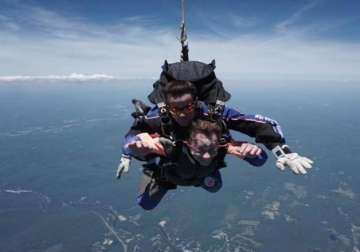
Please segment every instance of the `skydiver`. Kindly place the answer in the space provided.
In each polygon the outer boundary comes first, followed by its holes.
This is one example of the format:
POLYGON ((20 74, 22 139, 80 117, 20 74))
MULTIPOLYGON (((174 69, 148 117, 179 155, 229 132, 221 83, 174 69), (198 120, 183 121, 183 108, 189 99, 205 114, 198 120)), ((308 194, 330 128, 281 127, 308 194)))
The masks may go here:
POLYGON ((145 146, 149 152, 160 156, 160 162, 145 165, 144 173, 141 184, 139 195, 137 198, 138 203, 144 210, 150 210, 156 207, 168 190, 174 189, 178 186, 192 186, 201 187, 206 190, 214 193, 220 190, 222 186, 222 179, 219 169, 226 166, 224 159, 227 154, 236 156, 246 161, 254 166, 260 166, 264 164, 267 158, 266 153, 260 148, 255 145, 249 143, 232 141, 226 144, 220 144, 222 130, 218 122, 210 121, 201 119, 197 119, 192 124, 189 130, 190 132, 189 137, 186 141, 179 142, 175 145, 171 140, 155 135, 144 133, 139 134, 134 142, 130 142, 127 147, 132 153, 142 149, 145 146))

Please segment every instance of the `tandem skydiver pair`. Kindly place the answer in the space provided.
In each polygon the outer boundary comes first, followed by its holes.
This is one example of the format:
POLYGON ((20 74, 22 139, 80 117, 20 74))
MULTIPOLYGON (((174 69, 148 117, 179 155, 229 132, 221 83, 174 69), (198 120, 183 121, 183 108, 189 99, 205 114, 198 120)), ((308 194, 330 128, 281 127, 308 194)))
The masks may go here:
POLYGON ((139 101, 134 102, 138 105, 137 113, 133 113, 135 120, 125 139, 123 154, 118 170, 118 177, 129 170, 131 156, 147 162, 144 169, 144 175, 138 198, 139 205, 148 210, 154 208, 169 189, 173 189, 177 186, 199 186, 211 192, 216 192, 221 188, 222 182, 219 170, 226 165, 224 161, 226 154, 233 154, 256 166, 264 164, 267 158, 265 151, 253 144, 234 141, 231 136, 230 130, 234 130, 247 135, 255 139, 256 143, 260 143, 273 152, 277 159, 276 165, 282 170, 288 167, 296 174, 306 174, 306 169, 311 168, 312 161, 295 153, 285 144, 285 140, 280 127, 276 121, 260 115, 247 115, 226 106, 224 102, 231 97, 224 89, 222 83, 218 81, 213 70, 216 63, 207 64, 200 62, 189 61, 171 64, 165 63, 160 81, 155 83, 153 92, 149 97, 150 101, 156 104, 153 108, 149 108, 139 101))

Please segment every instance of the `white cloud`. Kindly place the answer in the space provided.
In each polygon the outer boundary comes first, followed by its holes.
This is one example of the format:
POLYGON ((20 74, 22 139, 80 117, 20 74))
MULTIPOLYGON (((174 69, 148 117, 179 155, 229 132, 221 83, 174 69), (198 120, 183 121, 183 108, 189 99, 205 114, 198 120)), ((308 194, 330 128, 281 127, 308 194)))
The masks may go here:
POLYGON ((253 17, 249 18, 245 18, 241 16, 230 13, 228 17, 234 26, 237 27, 241 28, 244 27, 252 27, 258 24, 259 22, 259 20, 257 18, 253 17))
POLYGON ((305 13, 314 8, 319 4, 321 0, 312 0, 307 3, 302 7, 295 12, 289 17, 276 25, 276 30, 279 32, 286 32, 288 31, 290 26, 294 24, 301 19, 301 18, 305 13))
POLYGON ((108 75, 104 74, 88 74, 90 75, 83 74, 73 73, 69 75, 59 75, 33 76, 20 75, 16 76, 0 76, 0 82, 7 82, 28 81, 42 81, 40 80, 56 81, 60 80, 61 81, 83 81, 102 80, 106 81, 109 80, 113 80, 118 79, 113 76, 108 75))
MULTIPOLYGON (((66 17, 54 12, 37 7, 24 7, 21 20, 3 16, 0 20, 0 45, 0 74, 1 78, 22 77, 41 76, 45 77, 49 75, 66 76, 73 72, 82 73, 102 73, 106 76, 123 79, 144 78, 158 78, 163 60, 167 59, 171 62, 179 60, 180 52, 180 45, 177 40, 178 34, 177 26, 172 30, 156 27, 152 23, 152 19, 148 17, 124 17, 119 23, 109 26, 93 24, 83 19, 66 17), (25 24, 30 25, 34 28, 31 33, 26 32, 25 24), (5 24, 10 22, 19 29, 6 28, 5 24)), ((268 35, 255 34, 251 35, 229 34, 222 36, 198 34, 191 32, 191 27, 187 27, 189 35, 190 59, 208 62, 215 58, 217 62, 217 73, 222 78, 263 78, 272 79, 276 78, 297 79, 360 79, 358 72, 360 68, 360 44, 347 42, 324 40, 313 40, 307 37, 305 33, 291 30, 291 26, 304 12, 313 7, 313 2, 300 10, 277 27, 286 27, 287 31, 292 31, 285 34, 276 32, 268 35)), ((238 25, 243 20, 237 16, 233 22, 238 25)))
POLYGON ((11 31, 18 31, 19 29, 19 27, 16 23, 12 21, 12 19, 4 15, 1 15, 0 13, 0 29, 3 29, 11 31))

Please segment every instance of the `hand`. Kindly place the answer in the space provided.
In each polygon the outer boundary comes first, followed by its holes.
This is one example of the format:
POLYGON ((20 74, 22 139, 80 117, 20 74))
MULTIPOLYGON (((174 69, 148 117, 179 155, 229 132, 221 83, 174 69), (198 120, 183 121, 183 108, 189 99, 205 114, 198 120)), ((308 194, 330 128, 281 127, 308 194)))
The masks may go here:
POLYGON ((285 170, 285 167, 288 167, 294 174, 298 175, 307 173, 306 169, 311 169, 312 167, 313 161, 305 157, 300 156, 296 153, 288 153, 290 154, 285 154, 278 158, 276 165, 280 170, 285 170))
POLYGON ((248 143, 244 142, 240 144, 242 145, 234 145, 230 144, 228 147, 228 152, 239 157, 240 158, 244 159, 245 158, 255 158, 261 154, 262 153, 262 149, 255 145, 248 143))
POLYGON ((138 156, 143 157, 151 153, 152 153, 153 147, 152 145, 145 141, 137 140, 139 141, 135 141, 128 144, 127 146, 133 156, 138 156))
POLYGON ((127 173, 129 170, 130 169, 131 157, 125 156, 123 155, 120 160, 120 162, 117 169, 116 175, 117 179, 120 179, 123 174, 123 173, 127 173))
POLYGON ((162 145, 164 149, 164 154, 162 155, 167 156, 171 156, 176 146, 175 142, 169 139, 164 137, 160 137, 159 140, 159 141, 162 145))

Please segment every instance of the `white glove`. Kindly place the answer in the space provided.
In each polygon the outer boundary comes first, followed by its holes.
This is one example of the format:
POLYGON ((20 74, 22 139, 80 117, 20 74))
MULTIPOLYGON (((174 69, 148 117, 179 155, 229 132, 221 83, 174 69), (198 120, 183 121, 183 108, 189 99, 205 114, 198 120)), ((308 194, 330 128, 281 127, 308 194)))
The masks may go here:
POLYGON ((120 162, 117 169, 116 176, 117 179, 120 179, 123 174, 123 173, 127 173, 129 171, 131 162, 131 157, 123 155, 121 156, 120 162))
POLYGON ((285 170, 285 167, 288 167, 293 173, 297 175, 301 174, 305 174, 308 172, 305 170, 313 168, 312 167, 313 161, 305 157, 303 157, 296 153, 289 153, 285 154, 282 148, 283 147, 278 146, 277 147, 272 150, 272 151, 277 158, 276 166, 281 170, 285 170))
POLYGON ((300 156, 296 153, 288 153, 290 154, 285 154, 284 156, 279 158, 276 163, 276 166, 281 170, 285 170, 285 167, 288 167, 291 171, 297 175, 301 174, 305 174, 307 173, 306 169, 311 169, 312 167, 313 161, 305 157, 300 156))

